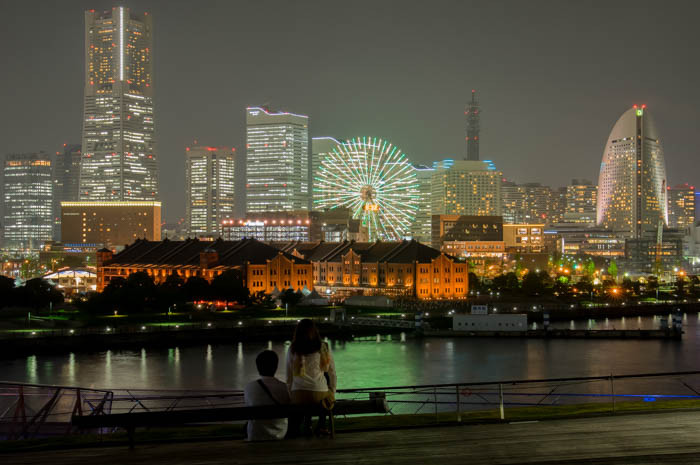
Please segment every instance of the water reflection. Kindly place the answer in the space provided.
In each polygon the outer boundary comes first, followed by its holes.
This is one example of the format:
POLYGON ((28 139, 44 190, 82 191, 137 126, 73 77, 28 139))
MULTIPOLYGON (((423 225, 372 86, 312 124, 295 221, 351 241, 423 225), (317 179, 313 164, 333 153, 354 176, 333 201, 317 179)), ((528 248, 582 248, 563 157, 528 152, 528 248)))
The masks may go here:
MULTIPOLYGON (((651 372, 695 369, 698 337, 697 318, 693 312, 684 322, 685 334, 682 342, 657 340, 583 340, 503 338, 415 338, 411 332, 389 339, 381 335, 379 344, 374 337, 361 342, 330 341, 336 363, 341 388, 537 378, 651 372)), ((129 351, 113 351, 50 356, 42 355, 40 360, 34 356, 0 362, 0 371, 3 379, 21 382, 115 388, 125 387, 158 389, 199 388, 240 388, 257 376, 254 359, 261 349, 267 347, 279 353, 281 361, 277 377, 284 378, 284 358, 289 342, 241 343, 129 351)), ((608 318, 609 327, 652 327, 659 322, 650 317, 635 320, 608 318)), ((577 322, 579 328, 604 326, 604 318, 596 323, 593 319, 577 322)), ((552 322, 554 327, 572 327, 573 321, 552 322)))

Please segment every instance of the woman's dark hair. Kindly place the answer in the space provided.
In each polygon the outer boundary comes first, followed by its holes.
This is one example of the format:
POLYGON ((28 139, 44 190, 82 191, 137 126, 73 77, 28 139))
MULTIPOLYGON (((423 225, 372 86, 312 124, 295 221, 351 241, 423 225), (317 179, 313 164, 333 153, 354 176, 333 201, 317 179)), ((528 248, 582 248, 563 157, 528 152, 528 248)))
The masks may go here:
POLYGON ((322 344, 321 338, 318 329, 312 320, 308 319, 302 319, 297 325, 295 329, 293 338, 290 349, 293 353, 301 355, 308 355, 320 351, 322 344))

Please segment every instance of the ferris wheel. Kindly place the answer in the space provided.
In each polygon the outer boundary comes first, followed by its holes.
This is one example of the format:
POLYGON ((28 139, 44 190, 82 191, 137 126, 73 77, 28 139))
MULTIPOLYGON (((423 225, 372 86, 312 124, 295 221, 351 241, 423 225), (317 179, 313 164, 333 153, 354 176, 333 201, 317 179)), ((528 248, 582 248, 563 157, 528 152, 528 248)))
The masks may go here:
POLYGON ((415 218, 418 207, 418 181, 413 167, 405 155, 398 148, 387 141, 377 138, 359 137, 338 144, 321 162, 314 179, 315 208, 324 209, 347 208, 351 210, 354 219, 360 219, 363 226, 367 227, 370 240, 400 240, 410 235, 410 228, 415 218))

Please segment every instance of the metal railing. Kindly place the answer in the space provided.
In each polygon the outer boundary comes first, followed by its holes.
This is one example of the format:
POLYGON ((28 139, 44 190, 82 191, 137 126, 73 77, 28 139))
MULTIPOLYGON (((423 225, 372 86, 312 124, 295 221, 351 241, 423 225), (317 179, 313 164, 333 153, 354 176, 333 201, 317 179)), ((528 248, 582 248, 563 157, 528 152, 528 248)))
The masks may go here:
MULTIPOLYGON (((366 399, 380 393, 385 394, 389 409, 388 416, 407 415, 424 423, 458 422, 486 418, 502 421, 521 418, 525 409, 529 419, 546 418, 555 408, 572 407, 563 414, 574 415, 593 411, 613 414, 627 405, 643 411, 645 406, 655 407, 655 402, 672 401, 697 401, 697 403, 673 404, 681 408, 700 408, 700 371, 537 379, 379 387, 337 390, 337 399, 366 399)), ((114 413, 153 412, 164 412, 188 409, 206 409, 244 406, 243 393, 239 390, 162 390, 128 389, 103 390, 74 387, 0 382, 0 439, 10 440, 38 438, 79 433, 71 424, 72 415, 98 415, 114 413)), ((103 429, 95 432, 103 434, 115 431, 103 429)))
POLYGON ((649 408, 654 407, 653 402, 676 400, 697 400, 700 408, 700 371, 596 376, 584 377, 505 380, 490 382, 440 384, 433 385, 393 386, 338 390, 338 398, 362 398, 377 392, 384 392, 390 407, 389 415, 432 413, 437 419, 462 421, 463 417, 468 414, 492 412, 501 420, 507 420, 509 410, 522 416, 525 410, 515 410, 526 408, 528 417, 547 416, 546 407, 576 407, 569 412, 576 414, 576 409, 584 404, 591 410, 606 410, 613 413, 627 402, 635 401, 648 403, 649 408), (533 412, 532 408, 540 409, 533 412))

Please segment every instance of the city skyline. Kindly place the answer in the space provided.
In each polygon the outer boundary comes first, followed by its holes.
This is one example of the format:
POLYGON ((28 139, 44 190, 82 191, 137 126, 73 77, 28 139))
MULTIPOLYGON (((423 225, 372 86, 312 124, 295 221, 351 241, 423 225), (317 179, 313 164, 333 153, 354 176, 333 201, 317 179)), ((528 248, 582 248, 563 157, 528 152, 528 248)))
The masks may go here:
MULTIPOLYGON (((161 177, 170 180, 161 187, 167 222, 185 215, 183 149, 194 137, 213 145, 243 146, 245 106, 269 102, 275 107, 310 115, 312 137, 332 135, 343 139, 368 132, 397 142, 413 163, 427 163, 444 158, 462 159, 464 152, 464 108, 474 87, 485 112, 481 122, 481 158, 493 159, 508 179, 563 187, 574 177, 596 178, 600 153, 617 114, 635 102, 645 102, 656 113, 667 156, 669 184, 697 183, 696 165, 692 136, 699 120, 689 103, 699 94, 690 83, 699 64, 686 60, 670 74, 654 68, 641 73, 625 64, 643 56, 671 64, 683 54, 697 32, 691 27, 687 8, 672 4, 666 15, 670 20, 659 26, 641 7, 630 11, 630 21, 649 32, 642 38, 612 23, 621 6, 606 8, 573 7, 563 11, 538 3, 527 8, 511 5, 505 18, 503 3, 490 6, 441 4, 451 15, 424 5, 388 4, 371 6, 369 15, 362 15, 353 7, 317 5, 306 18, 285 4, 274 10, 250 4, 240 4, 235 15, 226 15, 231 6, 209 3, 188 12, 194 29, 206 27, 207 34, 182 33, 185 21, 160 2, 125 2, 133 10, 151 12, 154 18, 155 78, 161 177), (369 31, 388 18, 396 18, 397 31, 378 32, 364 39, 360 33, 344 40, 342 33, 353 26, 369 31), (476 40, 465 47, 467 32, 456 19, 463 13, 478 16, 476 40), (263 37, 245 47, 230 48, 244 40, 264 17, 269 24, 263 37), (287 43, 278 50, 274 48, 290 30, 285 26, 290 15, 303 50, 287 43), (611 32, 612 41, 579 34, 589 23, 611 32), (202 73, 181 67, 186 62, 220 66, 220 73, 202 73), (361 75, 349 63, 361 56, 378 72, 361 75), (290 68, 280 71, 258 59, 271 53, 290 68), (564 167, 551 162, 564 149, 570 154, 564 167), (252 63, 245 73, 226 72, 230 66, 252 63), (599 79, 595 70, 604 67, 611 72, 599 79), (313 39, 328 33, 328 42, 313 39), (234 27, 217 26, 230 19, 234 27), (518 18, 527 16, 530 22, 522 25, 518 18), (348 59, 334 53, 338 46, 348 59), (618 60, 622 49, 629 60, 618 60), (548 40, 561 33, 558 43, 548 40), (231 55, 224 63, 214 59, 231 55), (436 25, 427 20, 440 17, 436 25)), ((9 15, 18 19, 3 32, 14 39, 2 41, 8 68, 3 125, 3 154, 43 150, 52 153, 64 143, 80 143, 81 99, 84 54, 65 52, 84 48, 83 11, 113 8, 110 2, 73 2, 70 7, 9 2, 9 15), (36 46, 30 58, 8 48, 10 43, 35 44, 20 26, 27 17, 46 25, 58 21, 64 26, 49 47, 36 46), (62 77, 37 83, 37 65, 59 70, 62 77)))

